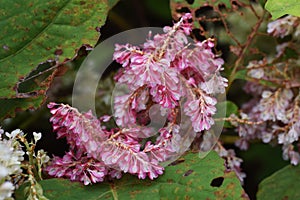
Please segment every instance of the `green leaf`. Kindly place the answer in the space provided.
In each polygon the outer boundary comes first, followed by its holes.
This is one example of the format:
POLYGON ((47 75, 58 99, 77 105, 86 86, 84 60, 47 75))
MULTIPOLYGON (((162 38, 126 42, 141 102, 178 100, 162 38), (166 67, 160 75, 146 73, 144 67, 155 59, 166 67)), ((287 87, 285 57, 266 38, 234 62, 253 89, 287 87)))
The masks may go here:
MULTIPOLYGON (((165 174, 153 181, 149 180, 139 180, 137 177, 126 175, 120 180, 116 180, 112 182, 105 182, 90 186, 84 186, 80 183, 76 183, 61 179, 49 179, 40 182, 43 188, 45 196, 50 199, 61 200, 67 200, 71 199, 76 200, 87 199, 85 200, 98 199, 128 199, 132 200, 137 199, 149 200, 160 199, 212 199, 216 200, 233 199, 246 199, 246 195, 242 188, 238 179, 234 172, 225 172, 224 160, 218 156, 216 152, 210 152, 204 159, 200 159, 197 153, 189 153, 172 164, 165 169, 165 174)), ((23 186, 16 193, 16 200, 24 199, 22 192, 23 186)))
POLYGON ((7 99, 0 99, 0 119, 2 119, 8 117, 14 116, 15 112, 23 111, 22 110, 23 108, 32 109, 39 107, 39 105, 43 102, 44 98, 44 96, 36 96, 38 97, 19 99, 21 98, 7 99))
POLYGON ((271 13, 272 17, 274 20, 286 14, 288 14, 300 17, 300 1, 298 0, 268 0, 266 4, 265 5, 265 9, 269 11, 271 13))
POLYGON ((300 166, 295 166, 289 165, 276 172, 267 178, 262 181, 259 185, 259 189, 257 195, 257 199, 260 200, 269 200, 278 199, 290 199, 288 200, 296 199, 300 199, 300 193, 298 183, 299 185, 300 177, 300 166))
MULTIPOLYGON (((28 103, 32 96, 26 97, 29 99, 9 100, 9 98, 19 98, 18 93, 20 84, 24 78, 30 77, 30 73, 34 71, 39 65, 47 60, 56 60, 60 63, 74 57, 76 50, 84 44, 96 44, 99 34, 94 28, 102 26, 105 22, 108 11, 118 0, 101 1, 95 0, 89 0, 85 1, 77 0, 57 0, 47 1, 33 0, 29 1, 25 0, 16 0, 12 1, 8 0, 1 2, 0 15, 0 90, 0 97, 2 104, 6 102, 11 106, 11 101, 19 103, 13 107, 1 109, 1 114, 6 110, 13 110, 11 109, 23 110, 31 107, 35 108, 42 103, 43 98, 33 97, 41 101, 33 103, 28 103)), ((26 85, 20 90, 41 91, 41 86, 32 84, 26 85)), ((47 87, 42 88, 47 90, 47 87)), ((47 82, 51 82, 52 79, 47 82)))

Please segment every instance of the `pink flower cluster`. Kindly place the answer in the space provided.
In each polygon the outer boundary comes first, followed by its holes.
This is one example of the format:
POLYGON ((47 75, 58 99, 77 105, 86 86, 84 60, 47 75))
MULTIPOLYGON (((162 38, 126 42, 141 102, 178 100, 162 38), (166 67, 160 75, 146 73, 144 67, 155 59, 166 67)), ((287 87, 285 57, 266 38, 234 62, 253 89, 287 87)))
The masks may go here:
MULTIPOLYGON (((260 139, 265 143, 278 144, 282 146, 283 154, 283 158, 286 160, 290 159, 292 164, 297 165, 300 161, 300 144, 299 140, 300 132, 300 85, 298 60, 294 58, 285 59, 287 49, 293 49, 295 43, 291 37, 291 41, 286 41, 276 47, 277 53, 273 59, 269 58, 258 61, 251 61, 248 66, 248 76, 253 81, 246 83, 245 91, 253 95, 253 99, 242 106, 243 111, 240 115, 242 120, 262 122, 258 124, 243 124, 238 126, 240 139, 235 144, 242 149, 247 149, 249 145, 248 141, 255 139, 260 139)), ((268 32, 274 36, 282 38, 289 34, 296 34, 299 28, 299 18, 290 16, 286 16, 268 24, 268 32)))
POLYGON ((191 14, 186 14, 172 27, 164 27, 165 34, 156 34, 153 39, 149 39, 141 46, 133 46, 129 44, 122 45, 116 44, 114 59, 123 66, 114 79, 120 84, 125 84, 129 89, 129 94, 114 97, 114 115, 118 128, 107 130, 101 123, 106 120, 107 116, 97 119, 91 112, 81 113, 76 109, 67 105, 52 103, 48 105, 53 116, 50 120, 59 138, 65 137, 70 146, 70 150, 63 158, 55 157, 46 170, 52 176, 68 178, 75 181, 82 181, 85 185, 103 181, 105 177, 120 178, 122 172, 136 175, 142 179, 147 177, 153 179, 162 174, 164 169, 160 163, 177 156, 179 152, 182 153, 182 148, 185 150, 189 147, 181 141, 182 137, 179 113, 188 116, 194 129, 193 133, 183 132, 192 135, 183 137, 191 139, 194 133, 208 130, 214 122, 212 117, 216 111, 216 100, 213 95, 224 92, 227 85, 227 80, 219 75, 223 63, 222 59, 216 57, 212 50, 214 46, 214 40, 210 39, 200 42, 189 42, 186 35, 191 33, 191 14), (165 113, 167 119, 163 126, 157 130, 147 126, 148 122, 149 112, 152 105, 158 105, 161 113, 165 113), (184 105, 180 105, 181 99, 185 99, 184 105), (149 140, 156 135, 156 141, 149 140), (180 112, 180 106, 185 108, 180 112))
MULTIPOLYGON (((90 112, 86 113, 79 113, 78 110, 67 105, 61 104, 51 103, 47 106, 51 109, 52 116, 50 120, 59 138, 65 137, 70 146, 70 151, 62 158, 54 157, 51 164, 45 169, 51 176, 68 178, 75 181, 82 181, 85 185, 103 181, 105 176, 109 176, 113 178, 121 178, 121 172, 134 174, 139 176, 139 178, 144 178, 147 176, 152 179, 163 173, 163 168, 158 164, 158 159, 154 159, 150 154, 157 149, 141 149, 141 139, 132 136, 139 136, 138 132, 142 132, 143 128, 132 128, 111 130, 109 131, 102 129, 100 120, 93 116, 90 112)), ((169 138, 165 138, 163 145, 160 140, 156 143, 157 148, 168 148, 169 138)), ((162 157, 159 160, 164 160, 162 157)))
POLYGON ((157 34, 152 39, 148 39, 142 46, 133 46, 129 44, 121 45, 116 45, 114 59, 123 66, 115 78, 118 83, 127 85, 131 94, 115 98, 115 114, 117 125, 121 127, 135 126, 138 113, 147 109, 147 105, 151 103, 160 105, 162 108, 173 109, 178 107, 183 96, 187 99, 184 105, 184 111, 186 115, 190 116, 195 132, 199 132, 204 130, 208 130, 214 122, 212 118, 216 111, 215 105, 216 101, 212 95, 225 92, 225 88, 228 80, 220 76, 219 72, 223 63, 222 59, 216 57, 212 50, 214 46, 213 39, 209 39, 202 42, 189 42, 186 34, 191 33, 191 23, 187 20, 191 19, 191 14, 188 13, 183 16, 180 21, 173 26, 164 28, 165 34, 157 34))

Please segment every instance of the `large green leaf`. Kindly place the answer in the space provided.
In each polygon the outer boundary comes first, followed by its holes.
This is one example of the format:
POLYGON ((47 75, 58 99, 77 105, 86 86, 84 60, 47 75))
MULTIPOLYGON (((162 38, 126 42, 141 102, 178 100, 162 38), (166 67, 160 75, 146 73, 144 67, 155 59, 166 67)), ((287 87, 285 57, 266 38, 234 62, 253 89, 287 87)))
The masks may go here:
POLYGON ((271 13, 272 17, 272 19, 276 19, 286 14, 288 14, 300 17, 300 1, 298 0, 268 0, 266 4, 265 3, 265 8, 271 13))
MULTIPOLYGON (((29 104, 31 97, 37 98, 38 95, 19 95, 20 89, 19 87, 23 80, 30 77, 30 72, 34 71, 40 63, 44 63, 47 59, 55 60, 60 63, 75 56, 76 49, 80 48, 84 44, 96 44, 99 34, 95 28, 104 25, 108 10, 119 0, 89 0, 85 1, 77 0, 55 0, 47 1, 33 0, 29 1, 25 0, 2 0, 0 10, 0 67, 0 97, 2 106, 7 103, 8 107, 11 101, 9 98, 30 98, 23 101, 18 99, 18 104, 14 106, 19 110, 26 109, 30 107, 36 107, 42 102, 43 98, 38 98, 42 101, 29 104)), ((34 88, 32 83, 29 88, 25 84, 22 90, 38 91, 38 93, 47 89, 38 85, 34 88)), ((4 108, 11 111, 14 108, 4 108)), ((48 86, 51 80, 48 80, 48 86)), ((1 113, 5 111, 1 109, 1 113)))
POLYGON ((299 185, 300 177, 300 166, 295 166, 289 165, 276 172, 269 177, 263 180, 259 185, 259 189, 257 195, 257 199, 259 200, 263 200, 284 199, 293 200, 300 199, 300 193, 298 183, 299 185))
MULTIPOLYGON (((67 180, 59 179, 53 179, 45 180, 40 182, 44 190, 44 195, 50 199, 61 200, 65 200, 69 199, 78 200, 84 199, 88 200, 113 199, 149 200, 164 199, 192 199, 196 200, 201 199, 221 200, 228 199, 246 199, 247 196, 243 190, 237 176, 232 172, 225 172, 224 160, 218 156, 215 152, 210 152, 204 159, 200 159, 197 153, 190 153, 169 166, 165 170, 165 174, 153 181, 149 180, 139 180, 137 177, 126 175, 120 180, 109 182, 100 183, 92 186, 84 186, 79 183, 73 183, 67 180)), ((16 193, 16 199, 23 199, 22 192, 23 186, 16 193)))

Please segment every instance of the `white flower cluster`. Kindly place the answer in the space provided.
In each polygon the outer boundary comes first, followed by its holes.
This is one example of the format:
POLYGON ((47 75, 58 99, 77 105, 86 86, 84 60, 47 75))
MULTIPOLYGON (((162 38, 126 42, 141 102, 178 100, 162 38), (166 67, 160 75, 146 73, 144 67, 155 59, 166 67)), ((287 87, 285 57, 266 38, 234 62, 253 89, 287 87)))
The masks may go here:
POLYGON ((13 131, 13 132, 9 133, 5 133, 5 134, 8 139, 3 139, 4 132, 1 128, 0 131, 0 200, 8 199, 12 199, 11 197, 15 187, 13 184, 10 176, 13 175, 17 175, 21 173, 22 172, 21 167, 21 162, 22 162, 24 158, 23 159, 24 152, 22 151, 20 143, 15 140, 15 138, 18 134, 22 135, 24 133, 19 129, 13 131))
POLYGON ((43 149, 39 150, 35 154, 34 148, 36 144, 41 138, 42 134, 40 133, 33 132, 33 140, 28 142, 25 135, 22 130, 18 129, 15 130, 10 133, 6 132, 0 127, 0 200, 8 200, 13 199, 13 194, 15 189, 17 189, 19 185, 27 181, 30 183, 29 194, 28 199, 47 199, 43 195, 39 185, 36 181, 36 177, 43 179, 41 174, 43 165, 47 163, 50 159, 49 157, 43 149), (28 156, 33 158, 33 160, 29 158, 29 162, 27 164, 21 162, 25 160, 24 159, 25 152, 28 156), (35 168, 36 173, 33 173, 33 168, 35 168), (25 150, 21 148, 25 146, 25 150))

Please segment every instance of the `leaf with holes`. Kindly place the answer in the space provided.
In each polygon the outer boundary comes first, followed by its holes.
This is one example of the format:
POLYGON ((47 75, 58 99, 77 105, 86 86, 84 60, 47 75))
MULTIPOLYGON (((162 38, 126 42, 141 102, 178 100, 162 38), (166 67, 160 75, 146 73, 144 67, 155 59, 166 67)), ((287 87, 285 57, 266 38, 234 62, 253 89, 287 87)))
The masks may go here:
POLYGON ((285 199, 300 199, 300 193, 298 184, 300 180, 300 166, 295 166, 289 165, 276 172, 262 181, 259 185, 259 189, 257 194, 257 198, 258 200, 262 200, 285 199))
MULTIPOLYGON (((76 183, 61 179, 49 179, 40 182, 44 190, 44 195, 50 199, 62 200, 73 199, 73 200, 80 199, 132 199, 130 200, 138 199, 148 200, 159 199, 212 199, 216 200, 233 199, 248 199, 236 175, 232 172, 225 172, 224 160, 218 156, 215 152, 210 152, 204 159, 200 159, 197 153, 188 153, 180 159, 180 162, 176 162, 165 168, 165 174, 153 181, 149 180, 140 180, 133 176, 126 175, 120 180, 116 180, 112 182, 105 182, 90 186, 84 186, 80 183, 76 183)), ((25 187, 23 186, 16 192, 16 200, 24 199, 22 191, 25 187)))
POLYGON ((272 17, 274 20, 286 14, 288 14, 300 17, 300 4, 299 0, 268 0, 266 4, 265 5, 266 10, 267 10, 271 13, 272 17))
POLYGON ((220 5, 225 5, 228 9, 232 8, 232 6, 230 0, 218 0, 214 1, 200 0, 171 0, 170 3, 170 7, 172 12, 172 16, 174 19, 178 19, 181 17, 181 13, 184 12, 189 12, 192 14, 194 21, 194 27, 197 28, 201 28, 201 26, 196 19, 198 18, 198 13, 201 7, 217 7, 220 5))
MULTIPOLYGON (((69 59, 75 55, 75 51, 84 44, 96 44, 100 34, 94 29, 104 24, 108 11, 118 0, 103 1, 93 0, 82 1, 80 0, 59 0, 47 1, 33 0, 29 1, 25 0, 18 0, 14 1, 5 1, 1 2, 0 15, 0 79, 0 98, 3 103, 7 100, 10 106, 8 98, 29 98, 22 103, 22 100, 12 100, 19 102, 16 110, 23 110, 32 107, 36 108, 44 99, 38 97, 39 93, 44 93, 52 79, 46 80, 46 86, 38 84, 34 86, 32 82, 28 85, 24 84, 22 88, 19 87, 23 80, 30 79, 39 64, 43 63, 47 60, 52 60, 60 63, 69 59), (29 104, 31 97, 41 100, 38 102, 29 104), (35 93, 27 93, 24 97, 22 91, 35 91, 35 93)), ((46 75, 40 71, 41 74, 46 75)))
MULTIPOLYGON (((261 6, 258 6, 258 4, 253 4, 249 1, 245 0, 238 0, 234 1, 226 0, 217 0, 213 1, 199 0, 190 1, 184 0, 171 0, 170 5, 172 16, 176 20, 180 18, 184 12, 185 13, 190 12, 192 15, 194 23, 194 29, 193 33, 197 36, 199 35, 207 38, 215 35, 217 39, 235 46, 236 45, 247 40, 247 36, 255 24, 255 20, 261 16, 262 10, 261 6), (240 30, 243 33, 239 33, 240 30)), ((241 48, 238 46, 238 50, 241 48)))
POLYGON ((229 0, 217 0, 213 1, 201 0, 172 0, 171 3, 176 4, 181 4, 183 6, 189 7, 193 9, 196 9, 202 6, 206 6, 210 5, 215 6, 224 5, 229 8, 231 8, 231 1, 229 0))

